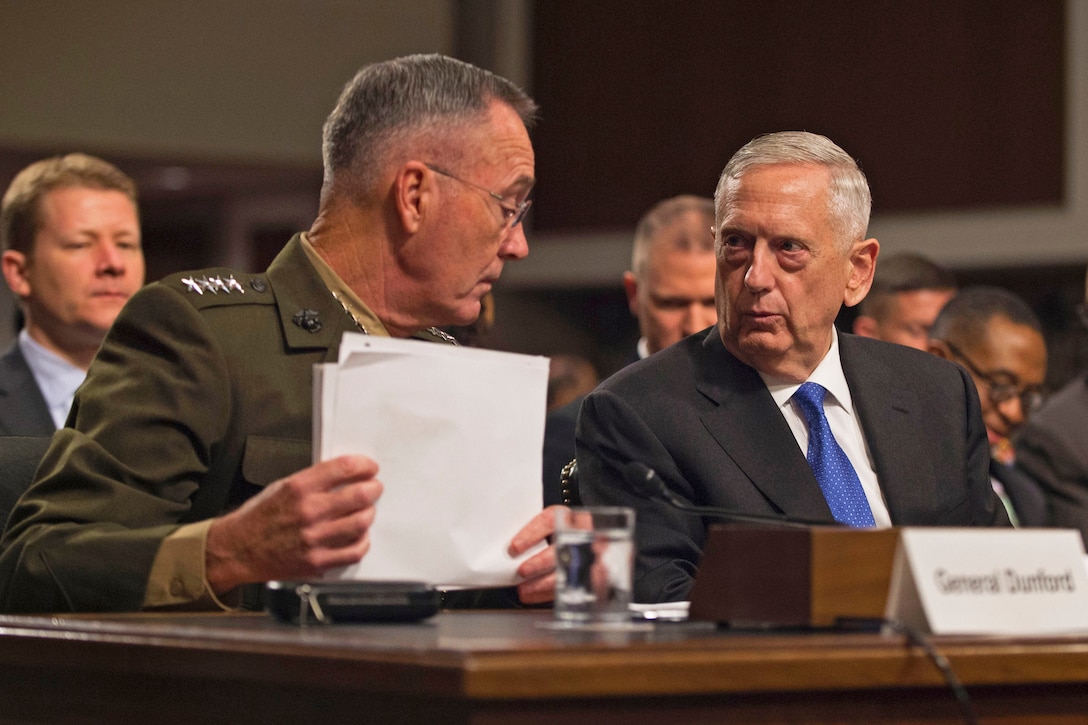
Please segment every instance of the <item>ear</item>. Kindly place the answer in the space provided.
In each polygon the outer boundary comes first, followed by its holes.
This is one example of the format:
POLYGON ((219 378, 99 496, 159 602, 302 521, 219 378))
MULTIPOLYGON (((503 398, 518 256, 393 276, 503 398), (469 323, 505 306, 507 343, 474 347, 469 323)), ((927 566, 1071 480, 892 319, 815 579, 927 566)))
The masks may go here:
POLYGON ((930 338, 928 346, 928 351, 937 356, 946 360, 952 361, 953 357, 952 353, 945 342, 941 340, 930 338))
POLYGON ((877 329, 878 325, 876 319, 872 317, 864 315, 859 315, 854 321, 852 329, 854 334, 865 337, 878 338, 877 329))
POLYGON ((434 208, 436 187, 433 173, 420 161, 407 161, 398 169, 394 178, 393 189, 396 213, 406 233, 413 234, 418 231, 427 212, 434 208))
POLYGON ((844 302, 846 306, 851 307, 859 303, 867 294, 871 286, 875 274, 876 262, 879 251, 879 243, 874 237, 854 244, 851 249, 849 255, 850 272, 844 294, 844 302))
POLYGON ((7 284, 15 296, 21 299, 29 298, 32 290, 28 277, 29 265, 25 253, 9 249, 4 251, 0 257, 0 268, 7 284))
POLYGON ((633 271, 626 271, 623 276, 623 284, 628 303, 629 309, 632 315, 638 317, 638 297, 637 299, 638 283, 633 271))

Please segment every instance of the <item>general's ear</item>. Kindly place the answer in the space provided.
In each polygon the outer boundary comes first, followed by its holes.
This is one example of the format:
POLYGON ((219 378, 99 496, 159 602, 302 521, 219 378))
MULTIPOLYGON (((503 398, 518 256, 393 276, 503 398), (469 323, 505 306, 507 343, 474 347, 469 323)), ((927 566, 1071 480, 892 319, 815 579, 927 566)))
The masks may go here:
POLYGON ((435 187, 434 174, 421 162, 412 160, 405 162, 397 171, 393 182, 394 199, 397 216, 407 233, 416 233, 428 212, 434 208, 434 200, 435 187))
POLYGON ((856 243, 852 246, 849 255, 850 272, 844 294, 844 302, 846 306, 851 307, 859 303, 867 294, 872 284, 876 268, 876 262, 879 251, 879 242, 874 237, 856 243))
POLYGON ((21 299, 29 297, 31 293, 31 287, 28 276, 29 263, 25 253, 10 249, 4 251, 0 257, 0 268, 7 284, 15 296, 21 299))

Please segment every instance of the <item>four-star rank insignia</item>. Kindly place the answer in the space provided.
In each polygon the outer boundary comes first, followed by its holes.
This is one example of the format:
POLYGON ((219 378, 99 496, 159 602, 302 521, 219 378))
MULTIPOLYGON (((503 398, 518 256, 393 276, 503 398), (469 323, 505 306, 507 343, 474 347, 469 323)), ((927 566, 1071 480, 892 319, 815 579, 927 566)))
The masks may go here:
POLYGON ((221 292, 228 294, 236 291, 241 294, 245 293, 244 289, 232 274, 225 279, 219 276, 211 277, 204 275, 199 278, 192 276, 180 279, 182 283, 187 287, 189 292, 193 292, 202 295, 206 292, 217 294, 221 292))

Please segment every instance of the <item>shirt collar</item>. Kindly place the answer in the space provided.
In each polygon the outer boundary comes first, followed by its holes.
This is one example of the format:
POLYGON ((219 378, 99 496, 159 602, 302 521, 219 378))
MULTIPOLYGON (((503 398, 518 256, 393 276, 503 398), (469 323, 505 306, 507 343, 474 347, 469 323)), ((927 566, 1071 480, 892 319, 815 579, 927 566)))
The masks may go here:
POLYGON ((25 328, 19 332, 18 340, 19 348, 55 421, 59 417, 63 421, 75 392, 86 377, 86 371, 72 364, 34 340, 25 328))
MULTIPOLYGON (((842 367, 839 352, 837 329, 833 327, 831 345, 827 353, 805 382, 815 382, 825 388, 838 404, 852 416, 853 410, 851 394, 842 367)), ((779 408, 786 405, 802 383, 786 381, 758 371, 779 408)))

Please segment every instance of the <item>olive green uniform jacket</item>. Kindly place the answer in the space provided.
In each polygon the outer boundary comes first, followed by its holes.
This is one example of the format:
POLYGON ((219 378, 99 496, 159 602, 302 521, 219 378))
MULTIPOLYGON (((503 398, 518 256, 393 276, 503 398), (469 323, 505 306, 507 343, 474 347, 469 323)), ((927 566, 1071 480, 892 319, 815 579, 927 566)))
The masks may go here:
MULTIPOLYGON (((209 519, 237 506, 269 483, 311 464, 313 364, 336 361, 342 333, 359 329, 320 278, 296 234, 263 275, 246 275, 222 269, 175 275, 148 286, 133 297, 116 320, 75 399, 66 427, 57 433, 32 486, 13 511, 0 552, 0 609, 7 611, 134 611, 142 607, 151 568, 163 540, 184 524, 209 519)), ((199 597, 200 591, 176 591, 180 600, 199 597)))

